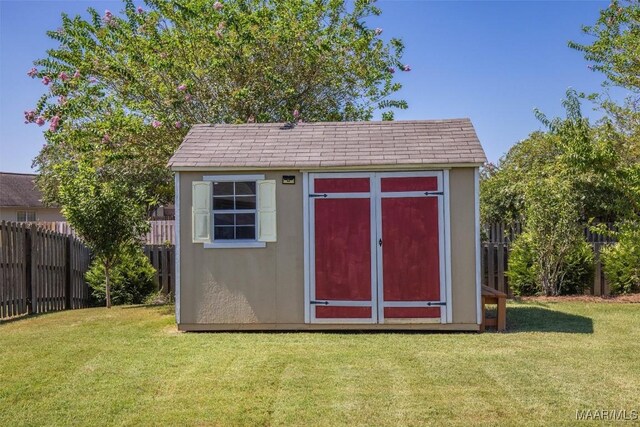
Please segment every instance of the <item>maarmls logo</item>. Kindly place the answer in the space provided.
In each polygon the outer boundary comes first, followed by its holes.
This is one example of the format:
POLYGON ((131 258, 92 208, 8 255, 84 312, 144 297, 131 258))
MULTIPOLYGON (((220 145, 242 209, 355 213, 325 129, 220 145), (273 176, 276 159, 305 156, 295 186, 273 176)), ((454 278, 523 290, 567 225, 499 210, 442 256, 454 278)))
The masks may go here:
POLYGON ((576 420, 581 421, 635 421, 639 419, 639 414, 637 410, 633 410, 607 409, 598 409, 594 410, 589 409, 585 410, 576 410, 576 420))

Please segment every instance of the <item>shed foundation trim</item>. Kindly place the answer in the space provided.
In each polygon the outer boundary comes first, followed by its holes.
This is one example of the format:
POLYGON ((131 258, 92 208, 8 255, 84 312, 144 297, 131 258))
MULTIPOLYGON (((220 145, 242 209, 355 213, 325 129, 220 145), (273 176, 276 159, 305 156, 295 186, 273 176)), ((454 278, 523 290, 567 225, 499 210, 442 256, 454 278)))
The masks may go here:
POLYGON ((416 331, 452 331, 475 332, 480 331, 480 325, 476 324, 443 324, 439 323, 401 324, 354 324, 344 323, 334 324, 330 323, 316 324, 308 324, 264 323, 250 324, 244 323, 240 324, 237 323, 233 324, 179 324, 177 330, 187 332, 196 332, 249 331, 341 331, 345 330, 356 331, 407 331, 411 330, 416 331))

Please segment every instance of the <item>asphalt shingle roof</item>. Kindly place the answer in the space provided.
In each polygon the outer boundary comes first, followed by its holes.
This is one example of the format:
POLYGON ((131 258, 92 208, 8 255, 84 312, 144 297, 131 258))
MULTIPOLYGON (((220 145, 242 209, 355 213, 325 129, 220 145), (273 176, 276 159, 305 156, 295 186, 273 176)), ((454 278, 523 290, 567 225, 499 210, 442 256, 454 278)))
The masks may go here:
POLYGON ((305 168, 350 166, 444 164, 480 164, 487 160, 470 119, 459 119, 377 122, 302 123, 290 128, 278 123, 230 125, 226 124, 208 124, 194 125, 170 160, 169 165, 174 168, 190 167, 253 168, 305 168))
POLYGON ((5 207, 41 207, 45 205, 41 202, 42 196, 41 192, 36 187, 34 181, 36 175, 31 174, 9 173, 4 173, 0 172, 0 206, 5 207))

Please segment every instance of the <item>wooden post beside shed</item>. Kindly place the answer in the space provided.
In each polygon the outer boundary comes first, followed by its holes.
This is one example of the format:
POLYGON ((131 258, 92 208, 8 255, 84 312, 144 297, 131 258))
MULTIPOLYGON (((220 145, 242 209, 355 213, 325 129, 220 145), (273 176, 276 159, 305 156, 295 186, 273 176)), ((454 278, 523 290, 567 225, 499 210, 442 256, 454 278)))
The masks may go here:
POLYGON ((482 316, 481 331, 484 331, 487 326, 496 327, 497 331, 502 331, 506 330, 506 304, 507 294, 487 286, 482 286, 482 303, 481 307, 482 311, 482 316), (486 318, 486 305, 494 303, 497 307, 497 318, 486 318))

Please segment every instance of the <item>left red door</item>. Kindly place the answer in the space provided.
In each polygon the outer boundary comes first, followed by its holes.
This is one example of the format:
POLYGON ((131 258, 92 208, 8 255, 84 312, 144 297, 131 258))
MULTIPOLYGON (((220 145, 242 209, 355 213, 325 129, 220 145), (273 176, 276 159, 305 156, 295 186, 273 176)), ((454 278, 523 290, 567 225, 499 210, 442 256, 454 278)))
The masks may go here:
POLYGON ((373 288, 375 270, 371 265, 376 256, 372 252, 372 212, 371 185, 369 177, 317 177, 312 179, 311 196, 312 231, 314 274, 312 278, 311 313, 315 320, 329 322, 334 321, 373 322, 375 314, 373 307, 373 288))

